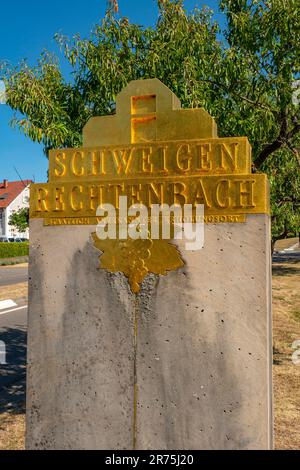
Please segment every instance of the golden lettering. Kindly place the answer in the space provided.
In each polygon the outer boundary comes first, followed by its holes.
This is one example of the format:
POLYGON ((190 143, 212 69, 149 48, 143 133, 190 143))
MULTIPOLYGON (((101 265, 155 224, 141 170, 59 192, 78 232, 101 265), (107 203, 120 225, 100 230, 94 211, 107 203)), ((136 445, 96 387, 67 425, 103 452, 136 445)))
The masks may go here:
POLYGON ((194 200, 194 204, 202 204, 206 206, 207 207, 211 207, 209 202, 207 196, 203 183, 201 179, 200 178, 197 184, 196 191, 196 192, 194 200))
POLYGON ((80 201, 80 196, 82 196, 83 188, 82 186, 74 186, 71 191, 70 194, 70 206, 73 211, 80 211, 83 207, 83 203, 81 199, 80 201))
POLYGON ((92 151, 87 153, 87 160, 89 163, 89 167, 90 167, 87 172, 87 176, 90 176, 105 175, 104 164, 104 158, 103 151, 92 151))
POLYGON ((196 145, 197 153, 197 161, 196 166, 197 170, 209 171, 211 168, 211 163, 209 160, 209 154, 211 151, 211 144, 199 144, 201 145, 196 145))
POLYGON ((217 208, 228 208, 229 206, 229 181, 227 180, 221 180, 217 182, 215 190, 215 203, 217 208), (220 193, 222 189, 222 197, 220 193))
POLYGON ((151 207, 152 204, 162 204, 164 203, 163 190, 163 183, 151 183, 147 185, 148 203, 148 207, 151 207))
POLYGON ((235 206, 236 208, 240 208, 255 207, 255 205, 253 199, 254 194, 253 193, 253 189, 255 182, 255 180, 236 180, 234 182, 236 193, 236 202, 235 206))
POLYGON ((226 145, 225 143, 221 143, 220 148, 220 169, 225 169, 229 168, 233 171, 235 171, 237 166, 237 165, 238 143, 233 143, 226 145), (225 160, 227 165, 226 167, 225 162, 225 160))
POLYGON ((190 170, 191 164, 191 159, 190 146, 187 144, 183 144, 178 147, 176 155, 176 161, 178 169, 182 172, 186 172, 190 170))
POLYGON ((187 199, 186 196, 185 191, 186 193, 186 184, 181 182, 177 182, 172 184, 174 193, 173 196, 173 204, 181 204, 181 205, 185 204, 187 199))
POLYGON ((56 187, 55 190, 55 195, 54 200, 55 198, 55 203, 54 211, 61 211, 65 210, 65 205, 63 195, 64 197, 65 190, 64 186, 60 186, 62 187, 56 187))
POLYGON ((142 171, 145 173, 152 173, 153 171, 153 164, 151 163, 152 149, 151 147, 146 147, 142 149, 142 171))
POLYGON ((142 185, 140 184, 136 185, 131 185, 130 188, 129 201, 129 205, 132 205, 141 203, 141 197, 140 192, 142 188, 142 185))
POLYGON ((46 189, 42 188, 38 188, 37 192, 36 205, 36 211, 39 212, 44 211, 48 212, 49 210, 47 200, 48 195, 49 191, 46 189))
POLYGON ((126 175, 128 172, 132 158, 133 153, 131 148, 125 148, 123 149, 116 149, 112 150, 113 159, 118 176, 122 173, 126 175))
POLYGON ((71 160, 71 170, 74 175, 79 177, 84 175, 84 170, 83 161, 84 153, 79 151, 77 151, 73 153, 71 160), (79 161, 78 160, 78 159, 82 161, 81 162, 79 161))
POLYGON ((167 162, 167 154, 168 146, 163 146, 165 147, 160 147, 159 150, 160 150, 159 155, 160 156, 158 170, 159 171, 162 173, 168 173, 167 162))
POLYGON ((119 210, 119 197, 124 191, 124 184, 109 184, 109 189, 112 190, 113 194, 113 204, 117 210, 118 208, 119 210))
POLYGON ((139 179, 117 180, 92 184, 84 182, 79 185, 73 183, 32 185, 32 197, 35 203, 31 204, 30 217, 50 217, 56 213, 64 211, 64 217, 70 217, 75 214, 81 218, 95 215, 98 205, 102 203, 111 203, 119 210, 119 195, 128 195, 128 205, 143 203, 149 208, 154 204, 193 204, 191 205, 201 204, 205 205, 205 215, 234 215, 234 211, 241 211, 245 213, 267 213, 266 205, 268 192, 267 179, 264 174, 254 174, 249 178, 240 176, 238 179, 235 175, 190 177, 182 176, 170 177, 166 180, 162 175, 150 181, 148 176, 144 182, 139 179))
POLYGON ((92 211, 96 211, 100 201, 99 200, 99 192, 97 186, 93 185, 89 185, 91 186, 88 186, 88 210, 92 211))
POLYGON ((171 176, 179 175, 234 174, 247 174, 251 173, 250 160, 250 147, 246 138, 225 138, 223 139, 212 139, 205 141, 178 142, 174 141, 163 144, 154 142, 147 146, 138 143, 122 147, 111 146, 90 148, 74 150, 68 149, 61 151, 50 151, 49 158, 49 181, 74 181, 74 177, 84 177, 86 181, 95 181, 109 177, 141 177, 145 175, 155 174, 160 175, 167 174, 171 176))
POLYGON ((61 152, 55 155, 55 168, 54 170, 55 176, 60 177, 61 177, 65 176, 66 172, 66 168, 65 161, 66 158, 65 153, 61 152))

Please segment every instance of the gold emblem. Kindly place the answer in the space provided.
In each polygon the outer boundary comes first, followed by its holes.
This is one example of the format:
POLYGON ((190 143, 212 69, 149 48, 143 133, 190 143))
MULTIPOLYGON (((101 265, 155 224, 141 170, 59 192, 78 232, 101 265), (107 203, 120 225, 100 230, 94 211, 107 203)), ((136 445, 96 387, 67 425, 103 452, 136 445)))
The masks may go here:
POLYGON ((132 292, 137 294, 140 290, 140 285, 148 273, 166 275, 168 271, 175 270, 183 266, 184 263, 176 246, 166 240, 153 240, 149 239, 145 240, 136 240, 128 239, 123 241, 110 239, 102 240, 98 238, 96 233, 92 233, 92 237, 96 248, 104 253, 100 257, 100 268, 114 273, 119 272, 123 273, 128 279, 132 292))

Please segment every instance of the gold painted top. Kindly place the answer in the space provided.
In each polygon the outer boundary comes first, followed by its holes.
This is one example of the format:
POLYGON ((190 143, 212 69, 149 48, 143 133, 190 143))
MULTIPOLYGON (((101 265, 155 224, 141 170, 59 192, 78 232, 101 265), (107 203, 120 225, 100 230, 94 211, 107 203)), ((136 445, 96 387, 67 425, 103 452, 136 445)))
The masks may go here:
MULTIPOLYGON (((83 147, 75 149, 59 149, 50 151, 49 162, 49 183, 31 185, 30 218, 43 218, 45 224, 51 226, 68 225, 97 224, 96 210, 101 204, 110 203, 116 208, 119 217, 119 196, 128 196, 128 206, 141 203, 149 208, 154 204, 181 205, 190 204, 195 208, 199 204, 205 205, 204 218, 205 223, 244 222, 248 214, 269 213, 268 181, 264 174, 251 174, 251 148, 246 137, 218 138, 216 122, 204 109, 182 109, 179 100, 166 86, 156 79, 131 81, 117 97, 115 115, 90 118, 83 130, 83 147)), ((126 240, 100 239, 93 233, 94 246, 101 252, 100 267, 111 272, 122 272, 127 276, 132 292, 138 293, 142 281, 149 272, 164 275, 169 271, 180 268, 184 263, 175 245, 164 239, 126 240)))
POLYGON ((217 127, 213 118, 204 109, 181 109, 180 101, 173 92, 157 79, 131 81, 118 95, 116 99, 116 114, 112 116, 94 117, 89 120, 83 130, 83 147, 94 147, 110 145, 118 145, 142 143, 170 140, 203 139, 217 137, 217 127))
POLYGON ((49 165, 49 183, 31 185, 30 217, 43 218, 54 225, 61 223, 95 224, 96 209, 102 203, 110 203, 118 207, 119 195, 127 195, 129 204, 142 203, 149 207, 152 203, 185 204, 204 204, 206 217, 216 216, 209 221, 243 221, 246 214, 269 212, 268 183, 265 174, 251 174, 251 148, 246 137, 218 138, 216 122, 204 109, 181 109, 180 101, 166 86, 156 79, 131 81, 117 97, 115 115, 90 118, 83 130, 83 148, 50 150, 49 165))

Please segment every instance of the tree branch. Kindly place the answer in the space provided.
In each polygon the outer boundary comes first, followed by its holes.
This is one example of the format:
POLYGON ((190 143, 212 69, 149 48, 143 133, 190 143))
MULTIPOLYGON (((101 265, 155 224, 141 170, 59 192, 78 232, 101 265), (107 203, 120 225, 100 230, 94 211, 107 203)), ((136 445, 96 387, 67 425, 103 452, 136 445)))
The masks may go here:
POLYGON ((300 130, 300 123, 298 123, 288 132, 288 119, 286 113, 281 113, 281 119, 282 119, 280 132, 278 138, 274 141, 264 147, 258 156, 254 163, 255 163, 256 168, 260 168, 261 166, 273 152, 280 149, 283 145, 288 143, 300 130))
POLYGON ((222 89, 228 93, 231 93, 240 99, 255 107, 259 107, 259 108, 267 110, 268 111, 275 112, 277 111, 268 106, 263 104, 258 101, 254 101, 245 96, 241 95, 228 87, 222 84, 220 84, 209 79, 202 79, 201 81, 209 83, 221 89, 222 89))
POLYGON ((255 166, 256 168, 260 168, 261 166, 267 159, 271 154, 282 147, 283 143, 280 139, 278 139, 264 147, 262 151, 260 153, 255 161, 255 166))

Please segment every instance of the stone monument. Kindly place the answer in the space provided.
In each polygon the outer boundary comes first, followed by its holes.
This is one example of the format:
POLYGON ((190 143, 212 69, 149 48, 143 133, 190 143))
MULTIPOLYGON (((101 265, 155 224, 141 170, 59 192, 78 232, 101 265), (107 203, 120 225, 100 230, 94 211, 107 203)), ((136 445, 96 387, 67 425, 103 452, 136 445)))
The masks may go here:
POLYGON ((267 180, 265 174, 251 173, 251 147, 245 137, 218 138, 215 120, 204 109, 182 109, 176 96, 157 79, 130 82, 117 98, 115 115, 91 118, 83 130, 83 148, 51 150, 49 161, 49 183, 31 185, 30 234, 28 365, 26 445, 28 449, 164 449, 272 449, 271 300, 270 222, 267 180), (102 220, 97 211, 98 206, 110 203, 120 215, 119 195, 127 195, 128 205, 135 204, 204 205, 204 247, 200 250, 187 250, 182 240, 125 239, 99 240, 95 226, 102 220))

